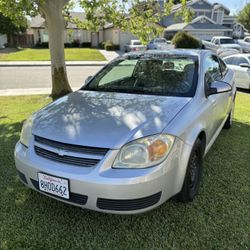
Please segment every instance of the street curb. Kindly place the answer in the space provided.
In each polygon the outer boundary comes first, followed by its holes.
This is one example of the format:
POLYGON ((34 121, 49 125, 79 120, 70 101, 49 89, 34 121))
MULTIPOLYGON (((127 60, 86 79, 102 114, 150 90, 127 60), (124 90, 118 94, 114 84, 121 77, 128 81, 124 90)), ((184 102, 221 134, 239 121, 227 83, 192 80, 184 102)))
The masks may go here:
MULTIPOLYGON (((49 67, 52 65, 50 64, 38 64, 40 63, 36 64, 17 64, 19 63, 13 64, 1 64, 0 62, 0 67, 49 67)), ((92 67, 93 66, 103 66, 107 65, 108 61, 107 63, 77 63, 79 64, 72 63, 74 64, 70 63, 66 63, 66 66, 88 66, 92 67)))

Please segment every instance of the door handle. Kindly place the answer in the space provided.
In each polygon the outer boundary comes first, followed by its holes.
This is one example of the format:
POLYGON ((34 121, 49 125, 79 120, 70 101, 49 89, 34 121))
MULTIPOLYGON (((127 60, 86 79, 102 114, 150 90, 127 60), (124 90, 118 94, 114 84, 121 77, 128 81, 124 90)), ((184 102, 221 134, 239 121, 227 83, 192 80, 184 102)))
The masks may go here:
POLYGON ((215 99, 213 100, 212 101, 212 105, 215 106, 216 106, 217 102, 215 99))

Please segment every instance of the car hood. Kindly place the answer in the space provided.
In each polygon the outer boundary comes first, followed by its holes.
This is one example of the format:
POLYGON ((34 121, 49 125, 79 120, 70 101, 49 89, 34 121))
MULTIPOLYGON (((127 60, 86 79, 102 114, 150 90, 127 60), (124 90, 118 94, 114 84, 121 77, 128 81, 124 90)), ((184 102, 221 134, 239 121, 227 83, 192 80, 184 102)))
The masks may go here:
POLYGON ((84 91, 77 91, 66 96, 52 103, 36 113, 33 126, 33 134, 49 139, 66 143, 95 147, 111 148, 115 149, 120 147, 129 141, 142 137, 162 132, 162 131, 176 115, 191 99, 183 97, 167 97, 148 95, 142 95, 106 92, 84 91))

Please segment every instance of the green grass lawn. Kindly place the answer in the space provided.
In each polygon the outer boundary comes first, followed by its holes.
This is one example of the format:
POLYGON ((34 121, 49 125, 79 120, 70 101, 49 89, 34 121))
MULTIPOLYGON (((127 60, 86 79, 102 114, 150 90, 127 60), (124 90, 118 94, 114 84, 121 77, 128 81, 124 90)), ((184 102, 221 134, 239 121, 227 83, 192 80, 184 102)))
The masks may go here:
MULTIPOLYGON (((50 59, 49 49, 21 49, 21 50, 14 52, 13 52, 6 54, 0 54, 0 61, 49 61, 50 59)), ((106 59, 99 51, 95 49, 81 48, 66 48, 65 51, 65 56, 66 60, 71 61, 105 61, 106 59)))
POLYGON ((15 144, 18 140, 23 120, 34 111, 40 108, 51 100, 43 96, 7 97, 0 97, 0 245, 0 249, 137 249, 177 249, 190 250, 197 249, 201 250, 242 249, 250 249, 250 94, 239 93, 236 100, 236 106, 234 124, 231 130, 223 130, 205 159, 203 178, 199 197, 191 204, 183 204, 172 201, 167 202, 158 208, 145 214, 130 216, 121 216, 97 213, 65 204, 47 197, 29 189, 20 183, 16 175, 13 154, 15 144))

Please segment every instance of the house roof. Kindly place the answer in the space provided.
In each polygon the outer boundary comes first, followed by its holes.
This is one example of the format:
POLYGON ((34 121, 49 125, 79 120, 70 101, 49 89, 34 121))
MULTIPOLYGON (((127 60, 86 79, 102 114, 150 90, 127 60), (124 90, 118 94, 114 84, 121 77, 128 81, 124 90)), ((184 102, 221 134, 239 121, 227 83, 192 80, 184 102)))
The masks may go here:
POLYGON ((31 19, 30 26, 32 28, 45 28, 45 22, 44 18, 43 18, 39 15, 37 16, 36 16, 31 19))
MULTIPOLYGON (((231 13, 230 12, 230 11, 227 7, 222 4, 215 3, 215 4, 210 3, 208 0, 189 0, 191 1, 187 1, 187 6, 191 7, 192 9, 203 10, 210 10, 220 8, 220 7, 226 10, 227 14, 231 13)), ((174 4, 172 11, 175 12, 182 8, 182 4, 176 4, 175 6, 174 4)))
POLYGON ((212 20, 205 16, 201 16, 196 18, 190 23, 179 23, 168 26, 165 30, 166 31, 175 31, 184 30, 188 31, 193 30, 222 30, 226 31, 227 30, 232 30, 222 25, 220 25, 216 23, 212 20))
MULTIPOLYGON (((39 15, 37 16, 32 18, 31 20, 30 27, 35 29, 38 28, 45 28, 45 19, 39 15)), ((76 18, 82 21, 85 19, 85 14, 82 12, 71 12, 70 14, 71 18, 76 18)), ((67 28, 70 29, 75 29, 77 28, 76 24, 69 21, 67 24, 67 28)))

